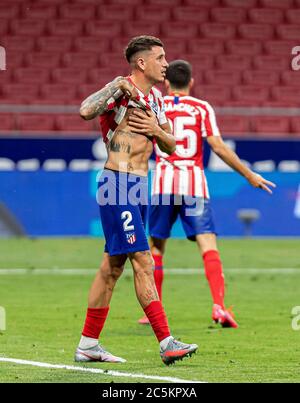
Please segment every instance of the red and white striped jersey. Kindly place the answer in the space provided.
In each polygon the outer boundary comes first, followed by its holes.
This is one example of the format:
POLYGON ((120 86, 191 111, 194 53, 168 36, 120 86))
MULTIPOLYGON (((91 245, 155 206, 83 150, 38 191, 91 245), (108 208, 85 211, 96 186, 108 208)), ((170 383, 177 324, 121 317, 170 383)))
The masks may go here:
POLYGON ((120 97, 116 100, 112 97, 108 102, 106 112, 100 116, 100 125, 104 143, 109 143, 113 137, 116 129, 123 119, 127 111, 127 107, 134 107, 152 110, 154 114, 155 114, 160 125, 166 124, 168 120, 165 114, 164 98, 159 90, 155 87, 152 88, 148 96, 145 96, 141 90, 135 86, 130 77, 125 77, 136 87, 139 97, 135 100, 130 100, 124 95, 120 97))
POLYGON ((214 111, 210 104, 204 101, 199 100, 190 96, 182 96, 173 95, 164 97, 165 103, 166 115, 170 122, 173 133, 176 139, 176 151, 170 156, 160 151, 156 144, 156 171, 153 184, 153 194, 170 194, 209 198, 209 192, 206 178, 204 172, 203 152, 204 142, 204 138, 211 136, 220 136, 220 132, 218 128, 214 111))

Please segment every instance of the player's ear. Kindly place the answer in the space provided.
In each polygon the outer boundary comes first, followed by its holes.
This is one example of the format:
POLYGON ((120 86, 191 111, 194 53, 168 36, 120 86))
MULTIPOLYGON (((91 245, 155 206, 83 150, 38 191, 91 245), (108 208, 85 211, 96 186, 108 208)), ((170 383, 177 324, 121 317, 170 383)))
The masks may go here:
POLYGON ((142 58, 142 57, 138 57, 140 58, 137 58, 136 62, 136 66, 142 71, 146 70, 145 69, 145 59, 142 58))
POLYGON ((192 89, 194 85, 194 78, 191 78, 189 85, 189 88, 192 89))

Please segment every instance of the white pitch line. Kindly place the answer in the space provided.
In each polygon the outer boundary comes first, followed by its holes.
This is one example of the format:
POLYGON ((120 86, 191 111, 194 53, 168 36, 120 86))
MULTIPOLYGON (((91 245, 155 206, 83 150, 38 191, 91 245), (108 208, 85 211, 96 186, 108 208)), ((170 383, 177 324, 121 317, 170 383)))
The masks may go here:
POLYGON ((154 381, 163 381, 173 383, 207 383, 200 381, 186 380, 177 378, 169 377, 162 377, 154 375, 150 375, 129 373, 116 371, 108 371, 95 368, 80 367, 76 366, 64 365, 53 364, 17 359, 8 358, 4 357, 0 357, 0 362, 7 363, 11 363, 21 365, 25 365, 43 368, 52 369, 69 370, 71 371, 84 372, 109 376, 121 377, 125 377, 137 379, 146 379, 154 381))
MULTIPOLYGON (((69 269, 26 269, 16 268, 14 269, 0 269, 0 275, 47 275, 70 276, 89 276, 94 275, 98 271, 95 269, 81 269, 77 268, 69 269)), ((300 274, 300 268, 272 268, 268 269, 264 268, 241 268, 237 269, 233 268, 224 269, 225 274, 237 274, 254 275, 263 274, 268 275, 272 274, 285 275, 289 275, 300 274)), ((204 275, 203 269, 197 268, 189 268, 167 269, 166 267, 165 272, 166 275, 204 275)), ((128 268, 124 273, 125 276, 132 276, 132 271, 128 268)))

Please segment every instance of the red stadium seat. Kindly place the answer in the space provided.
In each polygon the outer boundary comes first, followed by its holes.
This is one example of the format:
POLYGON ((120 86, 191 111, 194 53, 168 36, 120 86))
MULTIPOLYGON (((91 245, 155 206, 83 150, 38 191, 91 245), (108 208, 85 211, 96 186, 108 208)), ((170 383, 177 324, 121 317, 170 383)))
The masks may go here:
POLYGON ((13 81, 12 76, 12 69, 11 71, 8 67, 5 71, 1 71, 0 74, 0 85, 3 84, 8 83, 12 81, 13 81))
POLYGON ((290 65, 290 60, 287 58, 279 56, 267 55, 259 55, 254 58, 253 64, 256 69, 260 70, 277 71, 281 71, 288 70, 290 65))
POLYGON ((60 63, 60 58, 61 60, 60 54, 54 51, 50 52, 36 52, 30 53, 25 57, 26 63, 27 66, 31 67, 44 68, 49 69, 57 67, 60 63))
POLYGON ((58 130, 62 131, 81 132, 85 132, 95 130, 95 122, 93 121, 85 121, 78 115, 80 114, 72 115, 74 114, 71 114, 67 115, 60 115, 56 117, 56 126, 58 130))
MULTIPOLYGON (((165 6, 169 7, 170 5, 170 0, 147 0, 147 4, 151 5, 160 6, 165 6)), ((176 7, 181 5, 181 0, 172 0, 172 7, 176 7)), ((112 0, 115 1, 121 1, 119 0, 112 0)), ((141 3, 139 0, 139 4, 141 3)), ((201 0, 198 1, 201 2, 201 0)), ((127 0, 122 0, 125 1, 127 0)), ((212 1, 214 0, 210 0, 212 1)))
POLYGON ((300 34, 300 25, 294 25, 290 24, 292 25, 279 25, 277 28, 277 34, 280 39, 287 40, 298 40, 299 42, 300 34))
POLYGON ((272 95, 274 100, 278 102, 290 103, 291 105, 298 106, 300 105, 300 101, 299 90, 294 86, 282 86, 280 87, 274 87, 272 90, 272 95))
MULTIPOLYGON (((110 0, 110 4, 114 5, 123 6, 136 6, 140 5, 140 0, 110 0)), ((95 3, 99 4, 99 2, 98 0, 94 0, 95 2, 95 3)), ((151 4, 152 2, 149 0, 147 2, 147 4, 151 4)), ((84 0, 79 0, 81 1, 86 1, 84 0)), ((163 2, 162 3, 163 5, 163 2)))
POLYGON ((6 36, 1 38, 1 45, 5 47, 7 52, 15 52, 27 54, 33 50, 34 46, 34 39, 32 38, 20 36, 6 36))
POLYGON ((200 23, 207 22, 209 19, 209 14, 207 9, 199 9, 199 7, 175 7, 173 10, 173 18, 178 21, 189 23, 200 23))
POLYGON ((292 8, 293 4, 293 0, 260 0, 260 5, 263 7, 269 8, 288 9, 292 8))
POLYGON ((8 21, 4 19, 1 18, 0 21, 0 35, 3 36, 7 34, 8 30, 8 21))
MULTIPOLYGON (((83 84, 79 85, 77 93, 77 97, 82 101, 89 96, 94 93, 100 90, 101 88, 101 86, 96 83, 92 84, 83 84)), ((109 82, 110 80, 106 81, 109 82)))
POLYGON ((243 74, 243 83, 247 85, 271 86, 275 86, 279 84, 279 73, 274 71, 258 71, 252 70, 250 71, 244 71, 243 74))
POLYGON ((204 0, 184 0, 184 3, 185 5, 199 7, 199 9, 206 8, 218 7, 220 4, 220 0, 208 0, 210 1, 204 0))
POLYGON ((293 117, 290 119, 291 127, 291 132, 294 133, 300 134, 300 118, 298 117, 293 117))
POLYGON ((62 60, 62 64, 67 67, 79 68, 84 69, 89 69, 93 68, 97 66, 99 57, 98 57, 97 53, 93 52, 77 52, 75 53, 67 53, 63 55, 62 60))
POLYGON ((244 22, 247 18, 247 13, 245 9, 239 8, 230 8, 227 7, 223 8, 215 8, 211 10, 211 13, 212 21, 219 23, 230 24, 239 24, 244 22))
POLYGON ((298 71, 286 71, 281 74, 281 80, 284 86, 291 86, 300 87, 300 75, 298 71))
POLYGON ((187 52, 187 46, 185 41, 178 41, 177 39, 171 38, 164 38, 163 40, 164 48, 166 52, 166 55, 168 62, 170 58, 169 55, 171 53, 176 55, 176 58, 181 58, 182 54, 187 52))
POLYGON ((61 53, 67 52, 71 49, 72 43, 72 38, 70 37, 66 38, 66 37, 55 36, 52 36, 48 37, 41 37, 37 39, 37 48, 42 51, 61 53))
POLYGON ((24 4, 23 6, 22 4, 22 17, 25 18, 44 20, 48 20, 49 21, 57 16, 57 10, 55 5, 48 4, 30 4, 28 7, 28 4, 24 4))
POLYGON ((19 101, 20 103, 24 102, 28 102, 38 97, 38 87, 30 84, 24 84, 8 83, 10 84, 6 84, 2 85, 2 91, 3 95, 9 99, 19 101))
POLYGON ((0 131, 9 131, 14 130, 15 126, 14 121, 14 117, 12 114, 0 113, 0 119, 1 123, 0 127, 0 131))
POLYGON ((83 29, 82 25, 80 21, 73 20, 59 19, 61 20, 57 20, 49 21, 48 26, 48 31, 50 35, 63 36, 67 36, 76 37, 81 35, 83 29))
POLYGON ((55 115, 47 114, 21 114, 23 115, 19 115, 17 120, 18 122, 18 128, 23 131, 39 131, 41 132, 46 131, 50 131, 54 130, 54 127, 55 115))
POLYGON ((76 88, 67 84, 45 84, 41 86, 41 94, 45 101, 46 101, 50 104, 62 103, 68 103, 70 104, 74 100, 76 91, 76 88))
POLYGON ((236 34, 236 30, 234 25, 218 23, 205 23, 200 26, 200 30, 203 36, 206 38, 214 39, 219 40, 228 40, 234 38, 236 34))
POLYGON ((216 57, 216 65, 219 69, 223 70, 236 71, 240 71, 249 70, 251 65, 251 58, 246 56, 225 55, 221 55, 216 57))
POLYGON ((224 52, 224 47, 223 42, 214 40, 212 39, 196 39, 194 40, 189 42, 188 46, 189 50, 189 52, 198 54, 196 53, 207 55, 216 55, 223 54, 224 52))
POLYGON ((160 25, 155 23, 138 21, 133 23, 133 22, 126 21, 123 25, 124 33, 128 38, 128 40, 133 37, 141 35, 147 35, 160 36, 160 25))
POLYGON ((228 53, 233 55, 250 56, 254 56, 259 54, 262 53, 262 45, 261 43, 254 40, 233 39, 235 40, 230 40, 226 42, 226 49, 228 53))
POLYGON ((15 69, 14 74, 14 82, 22 84, 36 84, 36 85, 45 83, 49 81, 49 70, 43 68, 29 67, 27 68, 21 68, 15 69))
POLYGON ((1 2, 0 7, 0 18, 8 20, 11 19, 11 20, 17 18, 19 15, 19 8, 18 4, 11 4, 11 2, 1 2))
POLYGON ((98 21, 93 21, 87 22, 85 27, 86 31, 87 34, 91 36, 98 36, 99 38, 99 42, 100 42, 102 38, 106 38, 106 40, 110 40, 114 37, 118 37, 121 33, 121 25, 117 22, 100 21, 96 20, 98 21))
POLYGON ((274 29, 272 25, 266 24, 241 24, 238 29, 240 36, 244 39, 256 40, 260 40, 265 41, 273 38, 274 34, 274 29))
POLYGON ((245 101, 253 103, 253 105, 259 105, 265 101, 269 98, 269 89, 263 86, 240 86, 233 88, 233 99, 237 101, 245 101))
POLYGON ((231 135, 244 134, 250 131, 249 122, 249 118, 246 116, 233 116, 221 115, 217 117, 217 123, 220 130, 222 134, 227 135, 231 135))
POLYGON ((126 37, 118 37, 120 38, 116 38, 111 41, 111 48, 112 52, 117 53, 123 54, 124 50, 126 47, 129 41, 130 40, 126 37))
POLYGON ((104 20, 116 21, 120 23, 120 22, 124 23, 124 21, 134 21, 133 9, 129 7, 120 7, 117 5, 100 5, 98 8, 98 17, 104 20))
POLYGON ((238 8, 242 7, 248 9, 254 8, 257 4, 257 2, 258 0, 222 0, 222 5, 226 7, 238 7, 238 8))
POLYGON ((65 84, 69 84, 73 86, 78 85, 85 83, 87 75, 86 71, 81 68, 75 67, 70 67, 68 68, 58 68, 53 70, 52 73, 53 82, 58 83, 65 84))
POLYGON ((168 8, 164 8, 159 6, 144 6, 142 7, 138 7, 136 10, 136 16, 137 20, 140 20, 148 22, 156 22, 165 23, 165 22, 170 20, 171 18, 171 11, 169 7, 168 8))
POLYGON ((35 37, 42 36, 45 31, 45 22, 41 20, 31 19, 28 19, 24 20, 12 20, 10 26, 11 32, 12 34, 17 35, 35 37))
POLYGON ((191 63, 193 67, 193 73, 194 75, 197 70, 204 71, 209 70, 214 68, 214 59, 213 57, 208 55, 190 54, 183 54, 181 58, 191 63))
POLYGON ((46 6, 50 5, 54 6, 55 5, 61 5, 62 1, 60 0, 39 0, 39 1, 41 4, 43 6, 48 5, 46 6))
POLYGON ((197 36, 198 32, 198 27, 194 24, 188 24, 181 22, 169 22, 171 23, 162 26, 162 34, 169 38, 185 39, 189 39, 189 40, 193 39, 197 36))
POLYGON ((291 51, 294 46, 297 46, 297 40, 292 41, 284 40, 276 40, 271 41, 268 41, 264 43, 265 52, 268 54, 276 56, 283 56, 289 59, 291 55, 291 51))
POLYGON ((97 87, 99 89, 115 78, 120 75, 120 70, 118 66, 109 66, 111 67, 107 67, 95 68, 89 71, 88 74, 89 82, 94 83, 93 85, 97 87))
POLYGON ((276 134, 277 133, 289 133, 290 131, 290 122, 288 117, 280 116, 258 116, 256 117, 251 119, 252 126, 252 130, 257 133, 262 133, 260 134, 268 133, 272 134, 272 133, 276 134))
POLYGON ((90 4, 82 4, 78 3, 80 4, 64 4, 60 6, 59 11, 60 16, 65 19, 76 20, 93 21, 96 17, 96 10, 94 6, 90 4))
POLYGON ((214 85, 227 86, 235 86, 240 84, 241 82, 241 73, 236 71, 215 71, 209 70, 204 73, 205 81, 206 84, 214 85))
POLYGON ((259 24, 271 24, 275 25, 281 23, 284 19, 284 15, 283 11, 278 9, 262 8, 261 9, 257 8, 258 9, 253 9, 249 11, 249 18, 251 22, 259 24))
POLYGON ((106 40, 101 40, 100 41, 99 36, 92 37, 94 36, 82 36, 84 37, 80 37, 76 38, 74 45, 75 50, 81 52, 94 52, 101 57, 101 53, 109 50, 109 42, 106 40))
POLYGON ((7 60, 7 70, 10 70, 11 72, 11 69, 16 68, 22 67, 24 64, 24 54, 22 53, 11 51, 10 50, 9 57, 7 60))
POLYGON ((130 69, 130 68, 126 60, 124 55, 119 53, 113 54, 115 53, 110 53, 106 56, 104 53, 101 62, 102 67, 109 67, 113 66, 113 67, 117 66, 119 69, 123 69, 124 67, 128 69, 130 69))
POLYGON ((221 87, 218 85, 196 85, 194 89, 195 93, 198 98, 206 101, 212 104, 212 106, 218 106, 222 105, 228 101, 230 99, 231 91, 229 87, 221 87))
MULTIPOLYGON (((293 9, 291 10, 287 10, 286 13, 286 18, 289 23, 294 24, 299 24, 300 18, 300 9, 293 9)), ((300 3, 299 6, 300 8, 300 3)))

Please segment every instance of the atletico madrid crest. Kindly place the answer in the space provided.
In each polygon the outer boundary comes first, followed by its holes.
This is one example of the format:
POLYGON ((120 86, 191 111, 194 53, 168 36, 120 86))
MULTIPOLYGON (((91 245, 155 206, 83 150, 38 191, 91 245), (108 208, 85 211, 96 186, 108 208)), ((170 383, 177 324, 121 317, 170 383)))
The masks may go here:
POLYGON ((128 243, 130 244, 134 244, 136 241, 136 237, 135 233, 128 233, 130 234, 126 234, 127 240, 128 243))

